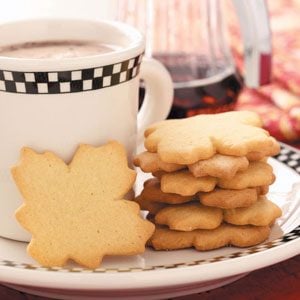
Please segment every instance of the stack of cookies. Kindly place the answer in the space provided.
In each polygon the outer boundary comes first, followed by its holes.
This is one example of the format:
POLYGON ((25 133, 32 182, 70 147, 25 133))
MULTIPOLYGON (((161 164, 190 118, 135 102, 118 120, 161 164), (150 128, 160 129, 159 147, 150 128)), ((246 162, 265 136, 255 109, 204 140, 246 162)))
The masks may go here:
POLYGON ((202 115, 186 119, 164 121, 153 125, 145 131, 145 147, 148 151, 138 154, 133 163, 145 172, 152 173, 154 177, 145 182, 143 191, 136 199, 143 210, 149 211, 149 219, 155 223, 156 229, 149 243, 155 250, 168 250, 194 247, 199 250, 207 250, 214 249, 227 245, 242 247, 248 247, 262 242, 268 238, 270 231, 270 227, 281 214, 280 208, 266 198, 268 188, 275 180, 272 168, 267 162, 267 158, 279 152, 279 144, 266 131, 261 128, 261 121, 255 112, 231 112, 214 115, 202 115))

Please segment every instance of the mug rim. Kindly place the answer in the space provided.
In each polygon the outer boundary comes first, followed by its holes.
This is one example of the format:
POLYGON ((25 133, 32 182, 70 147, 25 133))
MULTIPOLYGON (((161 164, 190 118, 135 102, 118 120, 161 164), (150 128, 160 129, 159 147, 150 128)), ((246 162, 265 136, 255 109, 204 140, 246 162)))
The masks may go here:
MULTIPOLYGON (((10 30, 15 31, 24 24, 25 29, 25 33, 29 33, 37 27, 38 29, 31 34, 31 41, 41 41, 48 38, 44 35, 49 31, 48 40, 55 40, 56 34, 58 40, 67 40, 69 36, 76 39, 89 40, 97 38, 99 33, 99 41, 115 43, 121 47, 108 53, 101 53, 94 55, 82 56, 67 58, 20 58, 0 56, 0 92, 37 95, 46 94, 57 94, 81 92, 86 92, 111 87, 128 81, 138 76, 144 50, 145 43, 143 35, 136 29, 127 24, 115 21, 93 21, 81 19, 71 19, 52 18, 48 19, 34 19, 0 24, 0 35, 2 29, 3 41, 7 43, 15 37, 10 35, 10 30), (68 21, 65 31, 61 30, 68 21)), ((30 42, 30 35, 25 35, 17 39, 19 42, 24 40, 30 42)))
POLYGON ((57 24, 58 22, 63 23, 67 22, 70 23, 80 23, 106 27, 115 29, 121 33, 122 35, 130 40, 128 46, 124 46, 111 52, 92 55, 64 58, 25 58, 0 56, 0 68, 3 70, 19 69, 16 71, 55 71, 64 70, 69 68, 80 69, 84 66, 93 66, 101 64, 106 64, 112 62, 121 61, 127 58, 142 54, 144 52, 145 44, 145 39, 142 33, 135 28, 125 23, 117 21, 99 20, 91 20, 76 18, 37 18, 35 19, 21 20, 2 23, 0 26, 0 30, 7 26, 8 31, 11 26, 20 26, 30 24, 48 23, 57 24))

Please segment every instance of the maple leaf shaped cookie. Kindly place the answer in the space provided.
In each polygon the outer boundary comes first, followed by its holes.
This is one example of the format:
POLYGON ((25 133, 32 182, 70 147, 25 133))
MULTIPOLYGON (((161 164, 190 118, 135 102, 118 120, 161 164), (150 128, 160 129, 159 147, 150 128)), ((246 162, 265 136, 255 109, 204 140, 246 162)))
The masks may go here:
POLYGON ((220 248, 229 245, 240 247, 248 247, 256 245, 266 240, 270 233, 270 226, 257 226, 247 225, 239 226, 223 223, 215 229, 198 229, 191 231, 182 231, 172 230, 166 227, 157 225, 155 232, 148 242, 148 244, 156 250, 173 250, 193 247, 200 251, 205 251, 220 248))
POLYGON ((225 155, 240 156, 245 156, 248 154, 261 154, 264 156, 275 155, 279 150, 279 144, 270 136, 268 132, 261 128, 262 123, 259 117, 256 113, 248 111, 240 111, 238 112, 229 112, 212 115, 201 115, 179 120, 168 120, 157 123, 149 127, 145 132, 145 147, 150 152, 158 153, 161 160, 166 163, 187 164, 192 164, 200 160, 208 159, 217 153, 225 155))
POLYGON ((95 269, 105 255, 134 255, 144 252, 146 242, 154 232, 154 225, 139 216, 139 205, 131 201, 121 200, 124 195, 132 188, 137 174, 128 167, 125 149, 118 142, 110 142, 105 145, 97 148, 87 145, 80 145, 69 165, 51 152, 38 154, 29 148, 22 148, 20 164, 12 169, 12 175, 24 199, 24 204, 16 211, 16 217, 20 224, 33 235, 27 250, 29 254, 43 266, 62 266, 70 259, 84 266, 95 269))

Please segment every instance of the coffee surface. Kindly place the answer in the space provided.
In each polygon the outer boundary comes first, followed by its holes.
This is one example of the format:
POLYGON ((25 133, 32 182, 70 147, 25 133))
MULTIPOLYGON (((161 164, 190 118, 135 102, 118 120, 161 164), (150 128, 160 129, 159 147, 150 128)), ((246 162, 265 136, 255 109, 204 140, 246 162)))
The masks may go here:
POLYGON ((17 58, 36 58, 34 59, 49 58, 55 59, 64 58, 69 58, 89 56, 106 53, 112 52, 120 49, 120 46, 114 45, 109 45, 96 41, 64 40, 66 41, 49 41, 33 42, 29 42, 18 44, 14 44, 0 47, 0 56, 10 57, 17 58))

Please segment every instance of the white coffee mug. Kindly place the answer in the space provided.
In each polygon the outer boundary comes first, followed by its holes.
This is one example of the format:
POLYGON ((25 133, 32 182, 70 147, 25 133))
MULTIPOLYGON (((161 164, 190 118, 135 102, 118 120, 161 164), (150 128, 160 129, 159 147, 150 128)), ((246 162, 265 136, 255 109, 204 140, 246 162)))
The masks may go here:
POLYGON ((124 144, 130 158, 136 150, 137 132, 141 133, 149 124, 166 118, 171 106, 173 94, 171 78, 165 68, 157 61, 148 59, 142 60, 145 45, 143 37, 136 29, 122 23, 112 22, 93 22, 81 20, 32 20, 0 25, 0 46, 22 43, 30 41, 73 40, 97 40, 107 44, 119 45, 121 49, 111 52, 92 56, 56 59, 11 58, 0 56, 0 141, 1 145, 0 164, 0 236, 22 241, 28 241, 30 235, 23 230, 14 218, 14 212, 22 203, 21 196, 11 176, 10 169, 19 161, 20 149, 24 146, 31 147, 37 151, 42 152, 46 150, 53 151, 68 163, 80 142, 97 146, 114 139, 124 144), (144 80, 146 88, 146 96, 140 112, 138 112, 138 97, 140 77, 144 80))

